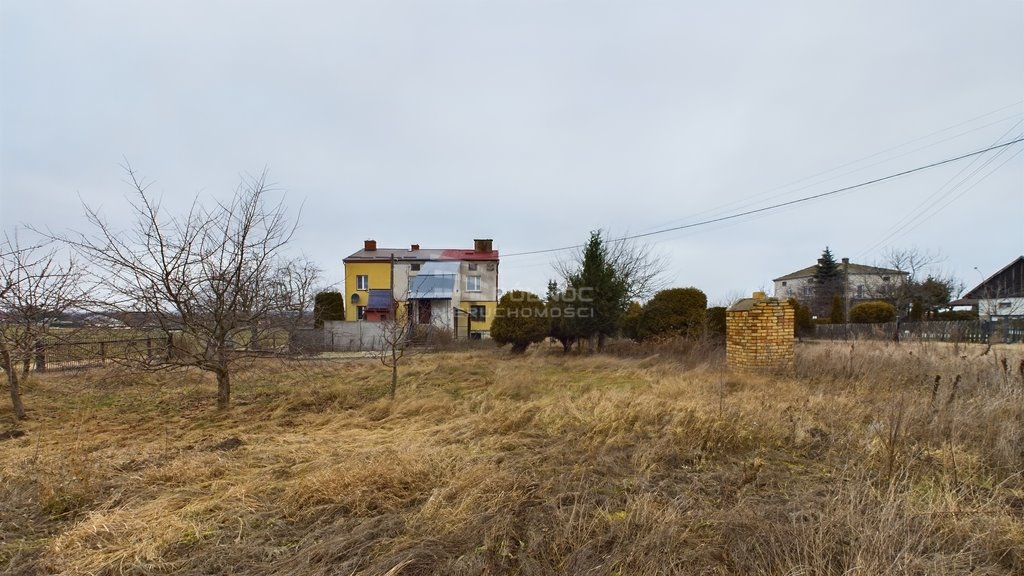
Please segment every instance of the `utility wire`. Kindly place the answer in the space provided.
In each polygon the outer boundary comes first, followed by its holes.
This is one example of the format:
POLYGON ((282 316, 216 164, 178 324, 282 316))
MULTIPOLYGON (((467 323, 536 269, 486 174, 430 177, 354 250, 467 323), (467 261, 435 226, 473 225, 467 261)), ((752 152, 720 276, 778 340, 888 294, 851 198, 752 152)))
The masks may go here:
MULTIPOLYGON (((994 150, 1008 147, 1024 141, 1024 137, 1019 137, 1013 140, 957 156, 845 187, 768 206, 692 223, 639 234, 629 235, 608 242, 618 242, 658 235, 670 232, 702 226, 798 204, 846 192, 933 168, 982 154, 994 150)), ((504 258, 556 252, 581 248, 582 244, 563 247, 504 254, 504 258)))
MULTIPOLYGON (((983 157, 977 156, 953 176, 934 193, 927 198, 886 232, 885 236, 860 253, 858 257, 862 256, 886 245, 889 241, 908 233, 932 217, 946 207, 948 203, 942 204, 938 209, 934 208, 944 201, 1009 150, 1009 148, 1003 148, 982 162, 962 179, 955 183, 964 173, 969 171, 983 157)), ((953 201, 1003 166, 1004 162, 998 166, 966 189, 954 196, 953 201)), ((1018 121, 1015 125, 993 142, 995 144, 1012 133, 1023 121, 1018 121)), ((1015 137, 1024 137, 1024 132, 1015 137)))
MULTIPOLYGON (((931 143, 848 171, 825 178, 818 179, 819 176, 824 176, 900 149, 981 119, 1018 106, 1024 102, 1023 100, 1012 104, 908 141, 904 143, 837 166, 762 192, 745 200, 741 199, 691 215, 687 219, 706 215, 710 217, 727 212, 730 207, 743 204, 763 196, 769 196, 764 200, 770 200, 793 194, 800 191, 817 186, 844 176, 856 173, 877 165, 935 146, 939 144, 1020 116, 1023 112, 1018 112, 1007 117, 953 135, 931 143), (814 179, 818 180, 790 190, 785 189, 814 179), (787 190, 776 194, 771 193, 781 190, 787 190)), ((653 226, 647 230, 678 224, 684 218, 674 220, 653 226)))

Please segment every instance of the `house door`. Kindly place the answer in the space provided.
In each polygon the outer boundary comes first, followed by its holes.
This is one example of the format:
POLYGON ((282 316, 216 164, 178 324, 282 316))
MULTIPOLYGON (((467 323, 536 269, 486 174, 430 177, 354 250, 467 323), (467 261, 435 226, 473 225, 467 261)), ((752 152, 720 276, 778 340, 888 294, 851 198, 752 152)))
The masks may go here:
POLYGON ((431 300, 418 300, 418 322, 421 324, 430 324, 432 320, 431 300))

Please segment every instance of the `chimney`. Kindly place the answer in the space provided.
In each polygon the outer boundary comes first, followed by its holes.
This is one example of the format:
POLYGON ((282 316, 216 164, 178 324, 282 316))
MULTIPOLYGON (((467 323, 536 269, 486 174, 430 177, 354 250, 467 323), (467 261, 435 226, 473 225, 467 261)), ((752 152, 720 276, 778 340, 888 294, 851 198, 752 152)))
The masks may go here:
POLYGON ((418 244, 412 244, 410 250, 413 251, 417 251, 420 249, 420 245, 418 244))
POLYGON ((492 252, 492 239, 474 239, 474 251, 479 252, 492 252))
POLYGON ((753 292, 752 296, 754 300, 765 300, 766 296, 765 292, 761 291, 757 291, 753 292))
POLYGON ((843 266, 848 266, 850 262, 849 263, 849 258, 845 258, 845 257, 841 259, 843 266))
POLYGON ((376 244, 376 240, 369 239, 364 241, 364 251, 376 251, 377 247, 376 244))

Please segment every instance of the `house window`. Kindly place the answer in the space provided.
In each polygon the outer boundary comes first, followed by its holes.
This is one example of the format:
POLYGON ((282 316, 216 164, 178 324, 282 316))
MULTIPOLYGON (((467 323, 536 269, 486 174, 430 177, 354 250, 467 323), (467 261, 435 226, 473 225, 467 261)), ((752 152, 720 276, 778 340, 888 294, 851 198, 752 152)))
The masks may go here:
POLYGON ((368 290, 368 275, 356 275, 357 285, 357 290, 368 290))
POLYGON ((415 272, 420 270, 420 266, 422 266, 418 263, 414 263, 412 264, 411 265, 411 271, 413 271, 415 272))
POLYGON ((466 279, 466 290, 469 292, 477 292, 481 291, 480 282, 480 276, 468 276, 466 279))
POLYGON ((471 271, 476 271, 478 268, 478 264, 476 263, 468 263, 468 270, 471 271))
POLYGON ((885 282, 889 282, 890 280, 890 276, 882 276, 882 281, 885 282))
POLYGON ((858 285, 857 288, 857 298, 864 298, 865 292, 865 286, 863 285, 858 285))
POLYGON ((1011 308, 1011 302, 1009 301, 1002 301, 998 303, 998 309, 1003 310, 1007 310, 1011 308))
POLYGON ((787 286, 787 281, 782 281, 781 283, 781 287, 782 285, 783 287, 787 286))
POLYGON ((357 309, 357 319, 360 320, 364 320, 365 316, 366 306, 357 306, 356 311, 357 309))
POLYGON ((482 305, 470 305, 470 315, 471 319, 475 322, 481 322, 485 321, 486 317, 486 307, 482 305))

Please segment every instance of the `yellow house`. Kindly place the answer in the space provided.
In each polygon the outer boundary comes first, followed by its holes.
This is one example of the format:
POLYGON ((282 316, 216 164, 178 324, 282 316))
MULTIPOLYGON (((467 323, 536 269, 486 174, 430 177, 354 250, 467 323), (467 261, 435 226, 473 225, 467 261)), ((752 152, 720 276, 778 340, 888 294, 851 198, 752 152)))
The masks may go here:
POLYGON ((425 249, 414 243, 408 249, 378 248, 375 240, 366 240, 363 248, 344 259, 345 277, 346 321, 382 321, 393 313, 393 302, 406 303, 415 323, 434 326, 452 331, 456 338, 480 338, 488 335, 497 306, 499 252, 494 250, 491 239, 476 239, 472 249, 425 249))

